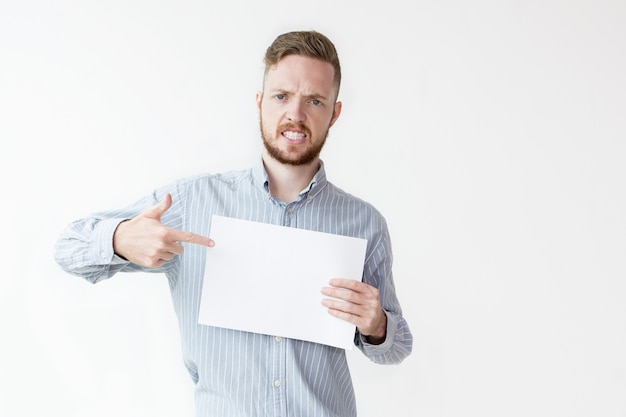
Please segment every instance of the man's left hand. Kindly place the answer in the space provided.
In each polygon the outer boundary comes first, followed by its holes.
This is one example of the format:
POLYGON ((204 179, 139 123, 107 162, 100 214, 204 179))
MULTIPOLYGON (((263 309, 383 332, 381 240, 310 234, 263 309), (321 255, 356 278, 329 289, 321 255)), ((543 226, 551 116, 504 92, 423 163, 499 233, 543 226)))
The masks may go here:
POLYGON ((337 278, 334 278, 329 281, 330 287, 323 287, 322 294, 335 299, 323 299, 321 304, 327 307, 330 314, 334 316, 347 321, 355 325, 361 334, 366 337, 368 343, 377 344, 384 342, 386 335, 387 317, 380 304, 379 293, 378 289, 362 282, 353 280, 337 278))

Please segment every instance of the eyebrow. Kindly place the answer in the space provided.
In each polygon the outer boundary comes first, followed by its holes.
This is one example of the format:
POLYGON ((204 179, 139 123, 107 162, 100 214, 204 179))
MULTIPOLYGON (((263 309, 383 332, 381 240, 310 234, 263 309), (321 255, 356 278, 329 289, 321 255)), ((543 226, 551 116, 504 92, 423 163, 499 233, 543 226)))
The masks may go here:
MULTIPOLYGON (((310 94, 308 94, 302 95, 306 98, 310 99, 327 100, 327 97, 324 96, 320 94, 314 93, 310 94)), ((274 89, 269 91, 272 94, 293 94, 291 91, 283 89, 274 89)))

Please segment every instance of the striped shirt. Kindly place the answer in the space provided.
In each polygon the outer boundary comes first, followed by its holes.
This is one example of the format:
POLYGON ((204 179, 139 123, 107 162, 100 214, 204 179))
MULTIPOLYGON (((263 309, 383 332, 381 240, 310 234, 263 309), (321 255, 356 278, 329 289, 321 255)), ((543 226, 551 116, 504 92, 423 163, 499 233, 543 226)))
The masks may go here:
POLYGON ((323 163, 308 187, 303 190, 295 201, 288 203, 273 198, 269 191, 269 179, 261 161, 249 170, 184 178, 156 190, 151 194, 124 209, 101 212, 71 223, 61 235, 55 247, 55 257, 63 269, 94 283, 112 276, 116 273, 138 271, 164 273, 168 280, 182 340, 184 363, 195 385, 196 416, 201 417, 249 416, 338 417, 356 416, 356 404, 353 387, 344 350, 321 344, 197 324, 207 248, 199 245, 185 244, 185 252, 158 268, 147 269, 128 262, 114 254, 112 246, 113 233, 120 222, 134 217, 163 199, 167 192, 172 195, 172 207, 164 213, 161 222, 170 227, 210 237, 210 220, 213 214, 247 220, 367 239, 363 281, 379 289, 382 306, 388 316, 386 341, 379 345, 371 345, 356 331, 354 343, 373 362, 383 364, 400 363, 412 350, 412 335, 402 315, 393 284, 391 244, 385 220, 371 205, 339 189, 327 181, 323 163))

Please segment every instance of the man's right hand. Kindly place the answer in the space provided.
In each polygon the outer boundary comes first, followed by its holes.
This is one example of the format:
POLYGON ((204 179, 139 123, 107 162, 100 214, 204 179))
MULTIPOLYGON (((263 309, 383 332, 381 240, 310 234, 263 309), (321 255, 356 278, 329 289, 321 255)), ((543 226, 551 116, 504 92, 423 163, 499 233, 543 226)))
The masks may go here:
POLYGON ((116 254, 131 262, 144 267, 155 268, 160 266, 183 252, 183 247, 180 242, 186 242, 203 245, 209 247, 213 247, 215 243, 212 239, 189 232, 182 231, 165 226, 161 222, 162 215, 172 206, 172 196, 168 193, 161 202, 149 208, 133 219, 119 223, 113 237, 113 249, 116 254))

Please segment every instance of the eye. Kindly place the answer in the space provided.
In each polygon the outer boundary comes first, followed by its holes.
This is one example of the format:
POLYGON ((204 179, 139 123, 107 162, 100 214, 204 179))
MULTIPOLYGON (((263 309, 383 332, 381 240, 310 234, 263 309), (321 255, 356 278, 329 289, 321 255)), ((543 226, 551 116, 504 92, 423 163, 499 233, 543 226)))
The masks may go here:
POLYGON ((316 99, 312 99, 311 102, 314 106, 318 106, 322 105, 322 102, 320 100, 316 99))
POLYGON ((281 101, 285 99, 286 98, 285 94, 277 94, 273 97, 277 100, 281 101))

